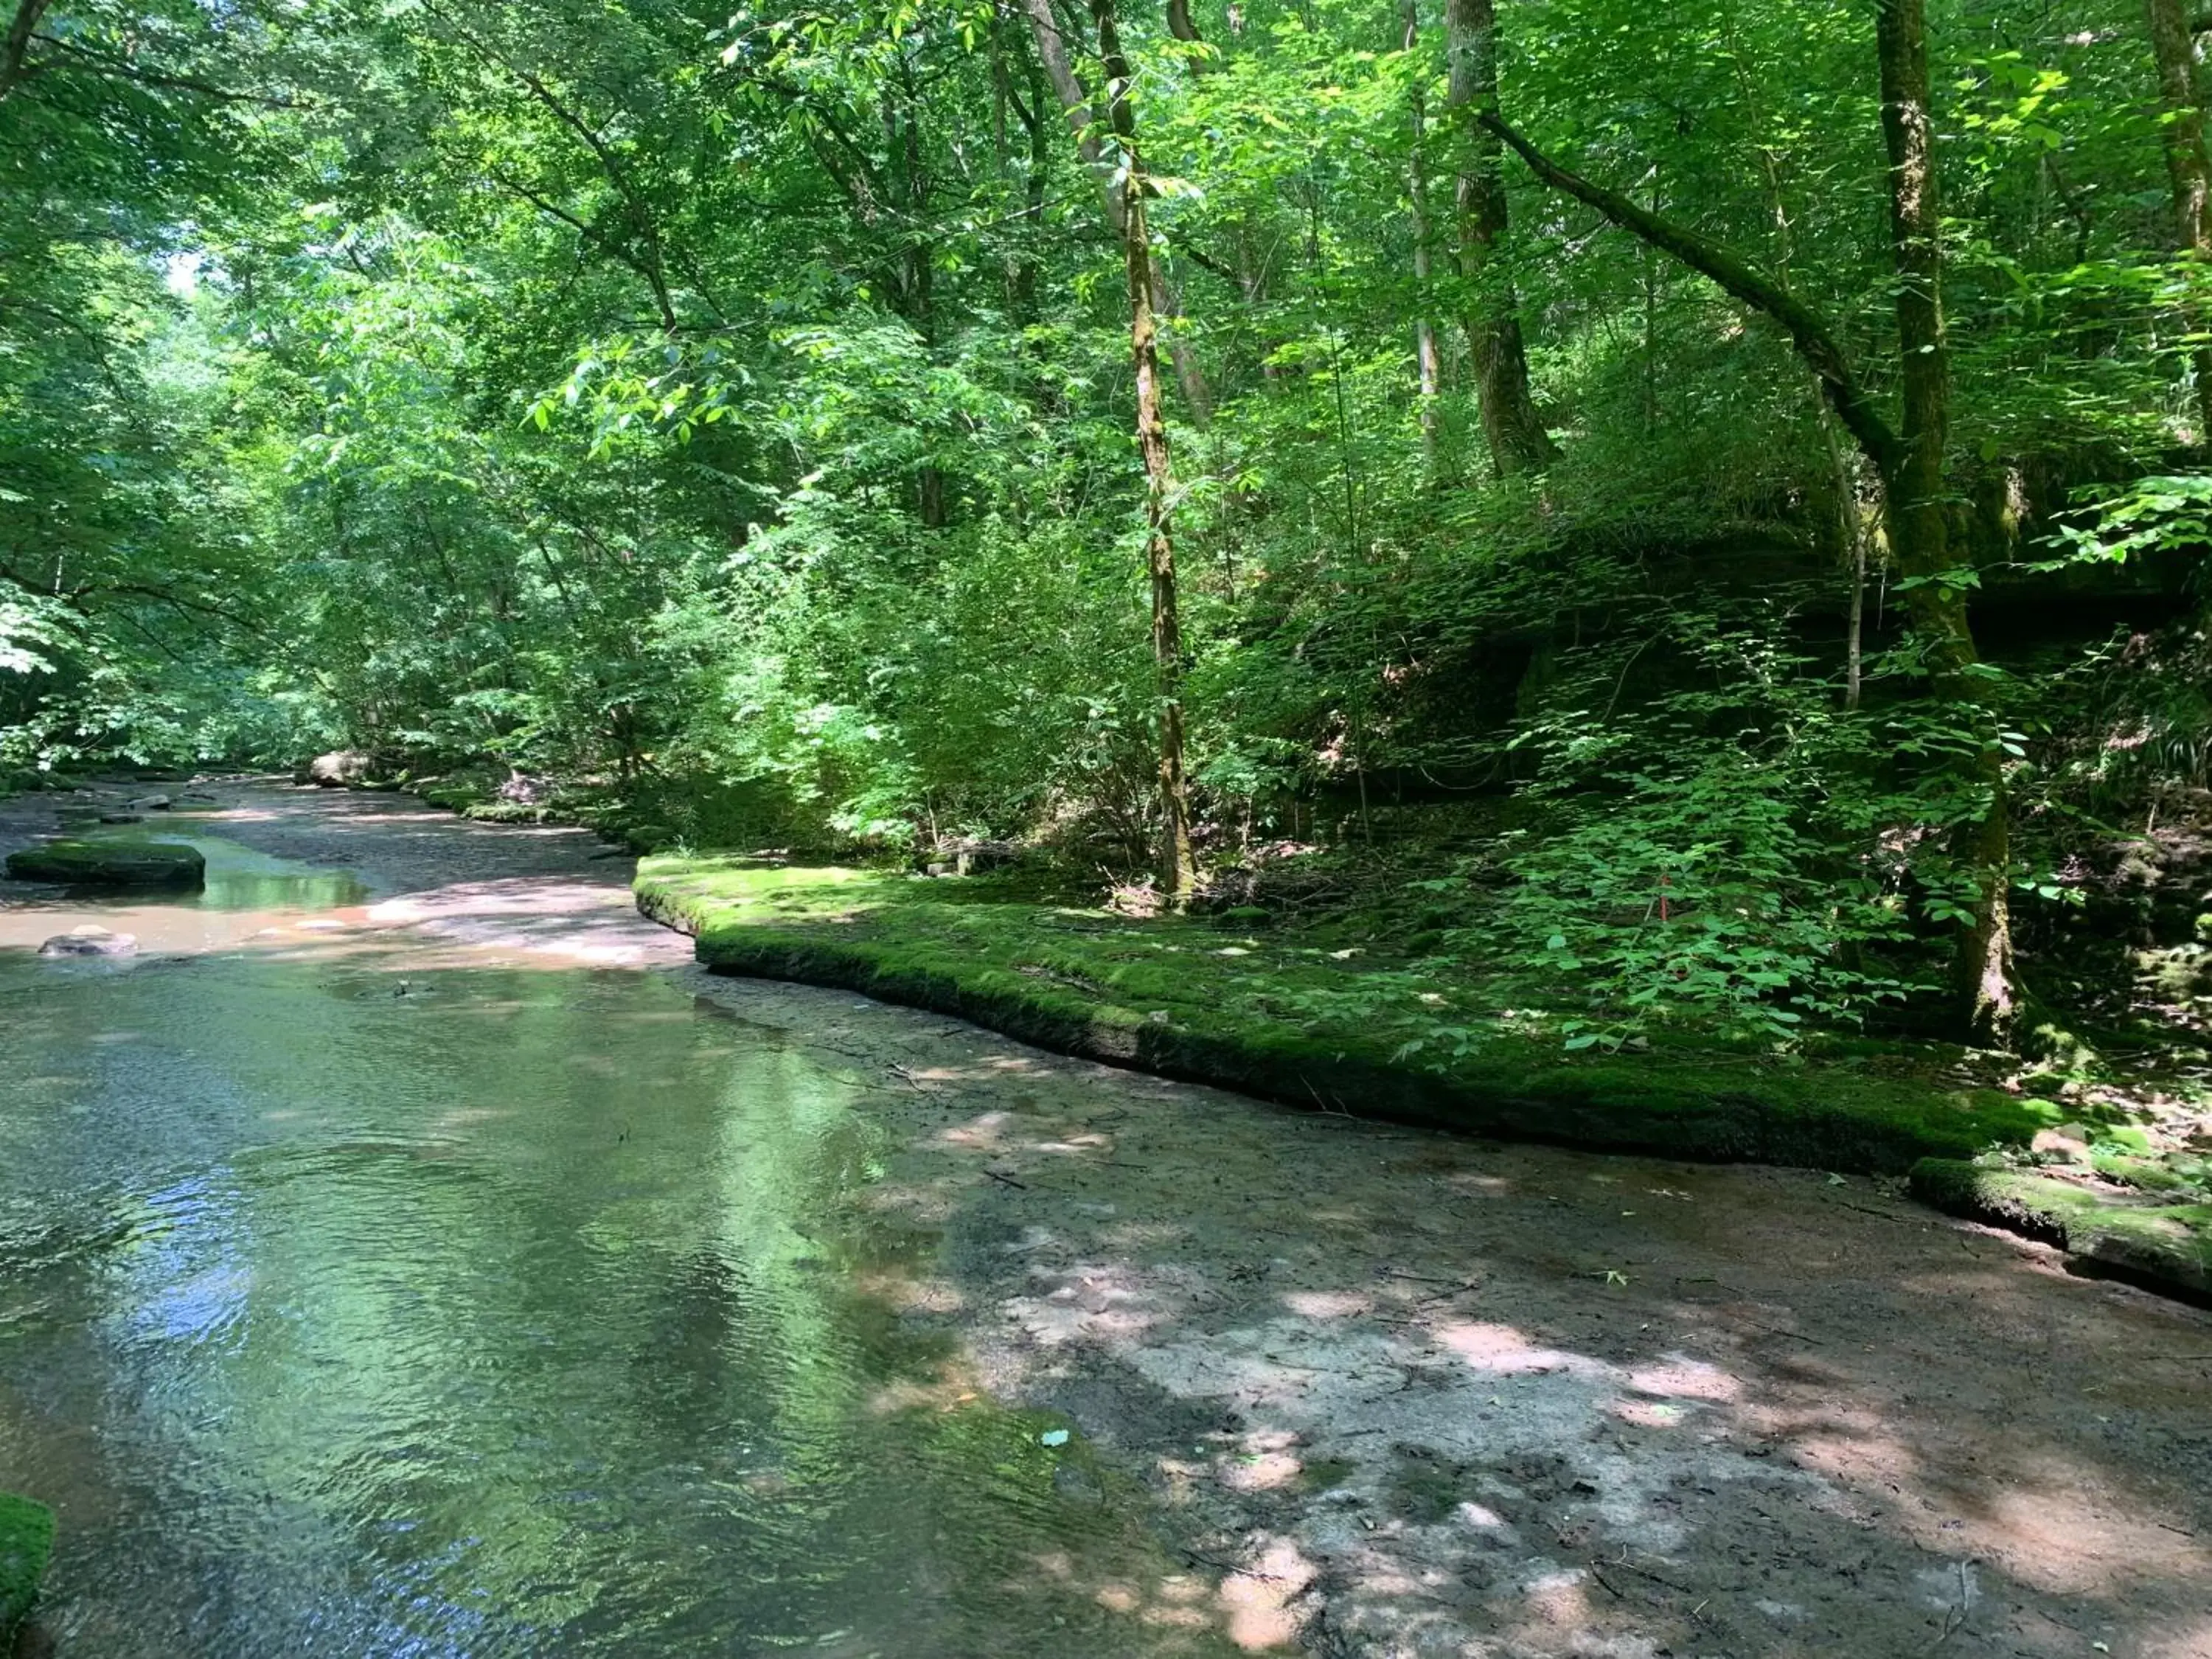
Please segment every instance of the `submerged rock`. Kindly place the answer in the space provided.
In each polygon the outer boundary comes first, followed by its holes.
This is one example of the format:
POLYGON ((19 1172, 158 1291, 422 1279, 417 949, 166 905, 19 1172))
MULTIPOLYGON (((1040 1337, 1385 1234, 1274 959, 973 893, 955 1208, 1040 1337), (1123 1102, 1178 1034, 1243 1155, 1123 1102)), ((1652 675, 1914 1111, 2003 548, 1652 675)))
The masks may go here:
POLYGON ((71 930, 69 933, 51 937, 41 945, 38 954, 42 957, 125 957, 136 954, 138 947, 135 935, 114 933, 95 926, 86 926, 71 930))
POLYGON ((0 1649, 5 1648, 29 1613, 52 1553, 55 1528, 53 1512, 42 1504, 11 1493, 0 1492, 0 1649))
POLYGON ((139 886, 198 889, 204 884, 204 859, 197 849, 183 844, 119 836, 78 840, 59 839, 9 854, 5 864, 11 878, 78 885, 139 886))

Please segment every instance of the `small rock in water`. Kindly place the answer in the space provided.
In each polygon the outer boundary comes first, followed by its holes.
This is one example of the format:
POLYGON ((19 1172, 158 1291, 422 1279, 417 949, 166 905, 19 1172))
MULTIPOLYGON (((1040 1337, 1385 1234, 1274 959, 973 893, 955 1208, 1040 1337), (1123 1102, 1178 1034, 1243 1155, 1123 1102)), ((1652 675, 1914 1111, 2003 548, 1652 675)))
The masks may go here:
POLYGON ((70 933, 49 938, 39 949, 40 957, 125 957, 136 954, 138 948, 135 935, 117 933, 94 925, 74 928, 70 933))
POLYGON ((100 823, 113 824, 132 824, 143 822, 142 815, 136 812, 118 811, 101 813, 99 817, 100 823))
POLYGON ((133 805, 152 811, 167 811, 172 809, 172 801, 170 797, 165 794, 155 794, 133 803, 133 805))

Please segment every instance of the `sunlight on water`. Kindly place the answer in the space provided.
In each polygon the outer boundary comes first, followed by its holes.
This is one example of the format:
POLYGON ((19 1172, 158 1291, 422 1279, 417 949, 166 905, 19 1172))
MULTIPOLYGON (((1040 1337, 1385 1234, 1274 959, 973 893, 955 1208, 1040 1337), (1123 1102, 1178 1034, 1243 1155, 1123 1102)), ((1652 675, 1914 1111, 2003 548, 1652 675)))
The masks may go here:
POLYGON ((189 894, 80 889, 65 892, 0 881, 0 951, 36 948, 44 939, 86 922, 135 936, 143 950, 204 950, 233 944, 297 915, 360 905, 369 897, 369 890, 348 870, 319 869, 275 858, 220 837, 195 834, 181 823, 173 831, 165 826, 153 839, 189 844, 200 850, 206 862, 204 888, 189 894))
MULTIPOLYGON (((0 1079, 0 1483, 54 1503, 64 1539, 42 1618, 60 1656, 703 1654, 1109 1655, 1215 1651, 1188 1579, 1133 1518, 1137 1504, 1082 1452, 1039 1443, 1048 1423, 994 1407, 967 1387, 951 1335, 901 1316, 866 1287, 933 1261, 935 1239, 854 1202, 879 1176, 885 1134, 849 1091, 799 1053, 639 974, 442 969, 399 975, 355 959, 201 958, 88 974, 12 956, 0 969, 8 1064, 0 1079)), ((267 884, 303 878, 225 859, 204 906, 291 904, 267 884)))

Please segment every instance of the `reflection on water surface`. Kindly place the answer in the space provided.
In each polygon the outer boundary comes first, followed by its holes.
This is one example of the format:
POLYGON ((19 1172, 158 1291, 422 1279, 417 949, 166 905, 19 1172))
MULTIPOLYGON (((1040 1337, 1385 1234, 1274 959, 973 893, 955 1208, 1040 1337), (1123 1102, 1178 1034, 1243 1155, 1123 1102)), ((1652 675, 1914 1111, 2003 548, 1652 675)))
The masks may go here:
MULTIPOLYGON (((1214 1651, 1200 1586, 1179 1576, 1082 1449, 1042 1446, 1043 1423, 977 1398, 948 1334, 898 1312, 881 1287, 930 1273, 935 1241, 857 1202, 880 1173, 885 1135, 848 1085, 651 975, 591 971, 382 970, 356 957, 286 960, 248 955, 88 974, 0 957, 0 1483, 53 1501, 64 1534, 44 1620, 62 1657, 211 1655, 1125 1655, 1214 1651)), ((224 903, 262 878, 241 864, 223 876, 224 903)))
POLYGON ((228 840, 197 834, 180 823, 174 830, 158 825, 150 838, 190 844, 201 851, 206 863, 204 889, 195 893, 80 889, 56 897, 53 889, 0 880, 0 949, 35 949, 45 939, 84 921, 137 937, 144 950, 205 950, 234 943, 298 914, 359 905, 368 898, 368 889, 348 870, 319 869, 269 856, 228 840))

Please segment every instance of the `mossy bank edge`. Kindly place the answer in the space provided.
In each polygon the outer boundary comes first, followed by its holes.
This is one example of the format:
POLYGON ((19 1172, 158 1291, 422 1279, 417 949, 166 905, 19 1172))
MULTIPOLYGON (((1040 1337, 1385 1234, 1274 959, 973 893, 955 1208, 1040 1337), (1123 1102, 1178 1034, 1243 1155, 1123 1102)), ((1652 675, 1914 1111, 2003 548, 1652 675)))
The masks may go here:
POLYGON ((663 855, 641 861, 635 890, 643 913, 696 938, 697 959, 714 970, 839 988, 963 1018, 1041 1048, 1260 1097, 1285 1104, 1506 1138, 1710 1160, 1756 1161, 1850 1172, 1901 1174, 1924 1158, 1966 1160, 1993 1146, 2025 1146, 2051 1115, 2046 1104, 1987 1090, 1937 1087, 1867 1075, 1845 1066, 1782 1065, 1741 1054, 1566 1054, 1557 1040, 1499 1034, 1449 1061, 1413 1053, 1352 1000, 1333 1019, 1321 988, 1328 964, 1287 966, 1257 951, 1224 953, 1219 929, 1189 921, 1140 921, 1036 902, 985 878, 935 882, 894 872, 784 866, 747 859, 663 855), (1270 1000, 1298 1002, 1295 1018, 1270 1016, 1270 1000))

